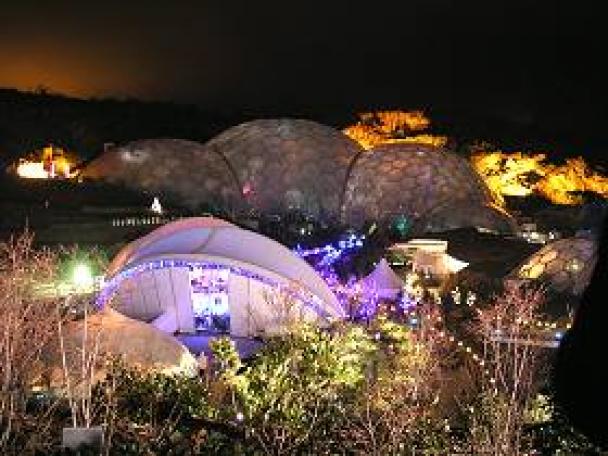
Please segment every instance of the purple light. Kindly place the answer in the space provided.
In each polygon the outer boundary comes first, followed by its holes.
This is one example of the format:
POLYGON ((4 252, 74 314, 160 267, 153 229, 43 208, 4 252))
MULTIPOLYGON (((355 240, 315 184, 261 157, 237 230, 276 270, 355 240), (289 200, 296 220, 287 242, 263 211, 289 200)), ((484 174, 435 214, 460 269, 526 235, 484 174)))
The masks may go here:
POLYGON ((349 309, 349 302, 353 300, 358 293, 358 299, 365 302, 358 311, 364 311, 367 317, 373 307, 375 311, 376 303, 376 299, 366 290, 355 290, 356 280, 351 278, 346 284, 342 284, 335 270, 334 264, 348 252, 352 252, 359 249, 363 246, 363 242, 364 236, 358 236, 354 234, 350 234, 349 236, 338 241, 337 247, 331 243, 324 246, 310 249, 304 249, 298 244, 294 250, 294 253, 302 258, 308 258, 313 267, 328 285, 338 300, 343 310, 349 309))
POLYGON ((122 271, 111 278, 97 296, 95 303, 96 307, 102 309, 109 300, 116 292, 123 281, 127 279, 138 275, 144 272, 174 267, 190 269, 194 267, 206 269, 228 269, 233 274, 250 279, 253 279, 278 289, 284 290, 286 293, 302 302, 313 309, 317 314, 326 318, 331 316, 324 310, 318 297, 304 291, 293 292, 275 281, 240 267, 210 262, 185 260, 181 259, 164 259, 160 260, 156 260, 131 267, 122 271))
MULTIPOLYGON (((307 258, 313 267, 326 282, 338 300, 343 310, 348 314, 352 302, 356 302, 358 306, 355 315, 350 315, 356 318, 369 319, 377 312, 380 299, 378 292, 372 285, 352 278, 343 284, 335 271, 334 265, 347 253, 351 253, 359 249, 364 245, 365 235, 358 235, 352 234, 347 237, 338 241, 337 246, 331 243, 324 246, 310 249, 304 249, 298 244, 293 252, 302 258, 307 258)), ((416 307, 417 301, 412 297, 404 293, 398 304, 404 311, 408 311, 416 307)))
POLYGON ((418 304, 418 300, 416 299, 412 296, 407 293, 404 292, 402 295, 400 300, 398 304, 405 313, 410 312, 414 309, 415 309, 418 304))

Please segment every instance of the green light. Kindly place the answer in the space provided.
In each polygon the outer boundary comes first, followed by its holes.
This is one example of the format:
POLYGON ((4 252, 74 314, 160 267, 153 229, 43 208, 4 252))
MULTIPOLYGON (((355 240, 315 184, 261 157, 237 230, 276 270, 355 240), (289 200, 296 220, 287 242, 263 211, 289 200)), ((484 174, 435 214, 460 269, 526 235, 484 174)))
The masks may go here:
POLYGON ((92 286, 94 280, 89 265, 82 263, 75 265, 72 276, 72 281, 75 286, 81 288, 86 288, 92 286))
POLYGON ((409 231, 411 227, 411 223, 409 221, 405 216, 401 215, 398 215, 393 222, 393 229, 401 236, 405 236, 409 231))

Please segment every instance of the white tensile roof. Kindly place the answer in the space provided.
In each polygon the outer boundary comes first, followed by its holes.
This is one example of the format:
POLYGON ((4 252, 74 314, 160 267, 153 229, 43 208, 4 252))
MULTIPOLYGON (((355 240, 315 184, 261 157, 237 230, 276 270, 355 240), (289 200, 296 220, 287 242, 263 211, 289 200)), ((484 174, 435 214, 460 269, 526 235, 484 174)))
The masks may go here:
POLYGON ((174 258, 202 261, 208 260, 216 263, 239 267, 261 273, 265 270, 297 284, 324 302, 328 314, 337 317, 343 313, 335 296, 324 281, 311 266, 283 245, 263 235, 241 228, 223 220, 211 217, 194 217, 182 219, 169 223, 130 243, 120 251, 109 265, 108 272, 110 278, 123 270, 159 259, 174 258))
POLYGON ((403 288, 404 284, 403 280, 395 273, 383 257, 378 263, 373 271, 363 279, 365 284, 379 291, 389 291, 398 292, 403 288))
POLYGON ((444 259, 447 269, 449 273, 456 273, 465 268, 470 264, 463 261, 451 256, 452 255, 445 254, 444 259))

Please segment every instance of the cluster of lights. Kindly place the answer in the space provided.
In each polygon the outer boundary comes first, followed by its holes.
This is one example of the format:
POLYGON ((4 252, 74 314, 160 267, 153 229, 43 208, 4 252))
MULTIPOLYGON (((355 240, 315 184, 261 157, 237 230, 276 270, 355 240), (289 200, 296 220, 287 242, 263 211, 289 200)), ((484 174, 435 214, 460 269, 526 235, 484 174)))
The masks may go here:
MULTIPOLYGON (((563 337, 564 333, 571 328, 572 324, 570 321, 566 323, 565 327, 559 327, 557 322, 553 321, 537 320, 521 318, 516 318, 515 323, 523 328, 541 331, 553 331, 553 340, 560 341, 563 337)), ((480 309, 474 308, 479 316, 482 312, 480 309)), ((501 334, 500 329, 495 331, 496 336, 501 334)))
POLYGON ((310 249, 304 249, 298 244, 294 250, 295 254, 302 258, 322 255, 321 259, 317 264, 321 266, 331 266, 348 251, 352 251, 361 248, 366 237, 365 235, 350 234, 347 238, 338 241, 337 246, 331 243, 324 246, 310 249))
MULTIPOLYGON (((471 361, 478 365, 489 379, 490 384, 496 389, 496 379, 492 376, 485 360, 479 354, 475 352, 474 348, 451 334, 442 329, 438 329, 437 326, 441 327, 443 322, 441 315, 427 317, 429 322, 428 329, 442 340, 454 345, 471 361)), ((554 322, 549 322, 540 320, 534 321, 521 319, 521 323, 534 328, 548 329, 555 330, 558 325, 554 322)), ((565 330, 557 330, 554 334, 554 339, 558 342, 562 339, 565 330)), ((409 319, 409 325, 415 328, 419 320, 418 316, 411 316, 409 319)), ((567 328, 572 327, 568 323, 567 328)), ((479 309, 475 309, 479 312, 479 309)))
MULTIPOLYGON (((459 339, 442 329, 442 317, 439 315, 430 315, 423 317, 419 316, 415 310, 420 300, 422 293, 422 289, 418 286, 414 285, 417 278, 416 274, 409 274, 406 280, 405 292, 399 303, 404 310, 407 318, 407 324, 414 329, 419 329, 422 321, 427 320, 430 324, 425 326, 441 340, 449 343, 458 348, 466 357, 480 368, 496 392, 496 381, 482 356, 477 353, 472 346, 459 339)), ((538 320, 531 320, 521 319, 518 324, 538 329, 555 331, 553 337, 558 343, 562 338, 565 330, 571 327, 570 323, 567 324, 565 329, 559 328, 557 323, 553 322, 538 320)), ((473 308, 479 313, 482 312, 474 306, 477 301, 477 295, 473 292, 467 291, 464 297, 467 306, 473 308)), ((452 292, 452 296, 455 302, 460 303, 462 298, 462 292, 457 286, 452 292)), ((439 298, 435 296, 436 301, 439 298)))
POLYGON ((419 299, 411 293, 404 291, 399 301, 399 305, 403 310, 405 312, 409 312, 416 308, 419 303, 419 299))
MULTIPOLYGON (((565 332, 571 327, 571 323, 569 321, 564 328, 558 327, 558 323, 553 321, 533 320, 516 318, 515 323, 524 327, 541 330, 554 330, 553 338, 557 341, 561 340, 565 332)), ((477 297, 475 293, 468 291, 465 298, 467 306, 473 308, 477 300, 477 297)), ((461 291, 457 286, 451 293, 452 296, 455 302, 461 302, 461 291)), ((482 314, 480 309, 474 308, 478 315, 482 314)), ((497 330, 497 334, 501 331, 497 330)))
MULTIPOLYGON (((438 330, 432 323, 429 327, 430 331, 440 338, 439 339, 455 345, 470 360, 479 366, 483 371, 486 376, 490 376, 490 372, 487 368, 483 357, 478 354, 474 351, 473 347, 460 340, 443 330, 438 330)), ((431 323, 435 322, 437 325, 442 325, 443 321, 442 317, 439 315, 430 318, 431 323)), ((492 377, 490 377, 490 383, 494 384, 496 380, 492 377)))
POLYGON ((346 238, 340 240, 336 243, 331 243, 324 246, 308 249, 303 249, 300 245, 296 246, 294 253, 301 258, 307 258, 335 295, 341 306, 347 313, 351 302, 358 302, 358 318, 370 318, 377 311, 378 297, 377 291, 352 278, 345 284, 341 282, 335 270, 335 265, 345 254, 353 252, 363 247, 366 235, 349 234, 346 238))
MULTIPOLYGON (((465 304, 469 307, 473 307, 477 301, 477 294, 471 291, 466 291, 465 296, 465 304)), ((460 304, 462 301, 462 293, 459 287, 457 285, 450 293, 453 299, 456 304, 460 304)))
MULTIPOLYGON (((549 330, 553 329, 558 329, 558 323, 554 322, 539 320, 516 319, 516 323, 523 325, 523 326, 534 327, 541 329, 549 330)), ((569 321, 564 328, 559 328, 559 329, 563 330, 567 330, 571 327, 571 323, 569 321)))
POLYGON ((71 270, 70 274, 62 280, 51 282, 37 284, 34 289, 37 296, 44 297, 65 297, 70 295, 91 293, 103 287, 103 277, 99 276, 94 276, 90 265, 86 263, 77 263, 71 270))
POLYGON ((87 264, 81 263, 75 266, 73 271, 72 278, 72 282, 74 286, 80 289, 90 288, 94 283, 94 278, 90 268, 87 264))
POLYGON ((65 178, 75 177, 76 173, 71 172, 70 165, 62 149, 51 146, 43 147, 41 157, 33 161, 21 159, 16 168, 17 175, 23 178, 38 179, 49 179, 58 177, 65 178))
POLYGON ((102 309, 116 292, 123 281, 149 271, 171 268, 197 268, 214 270, 215 269, 227 269, 233 274, 249 279, 253 279, 277 289, 281 290, 300 301, 311 308, 319 315, 326 318, 330 317, 324 309, 322 304, 319 298, 302 290, 294 291, 284 287, 284 285, 273 280, 244 268, 211 262, 183 260, 181 259, 161 259, 137 265, 126 269, 117 274, 107 282, 97 297, 96 306, 102 309))
MULTIPOLYGON (((474 348, 461 340, 443 330, 438 329, 437 326, 441 327, 442 321, 442 317, 438 315, 436 316, 427 316, 428 320, 431 324, 427 327, 440 339, 450 343, 457 347, 470 360, 479 366, 488 377, 491 384, 495 385, 496 381, 492 376, 482 356, 475 352, 474 348)), ((406 280, 406 289, 410 292, 402 297, 403 302, 409 304, 403 307, 409 315, 408 323, 411 327, 417 328, 421 319, 415 314, 413 310, 419 302, 419 298, 421 291, 420 287, 415 287, 414 285, 416 278, 415 274, 410 274, 406 280)), ((558 342, 562 339, 565 331, 571 327, 570 323, 566 324, 566 328, 558 328, 558 324, 554 322, 539 320, 531 320, 521 319, 518 324, 541 330, 550 330, 554 331, 553 336, 554 340, 558 342)), ((477 295, 473 292, 467 291, 464 297, 467 306, 475 309, 478 314, 482 311, 474 307, 477 300, 477 295)), ((457 286, 451 293, 455 302, 462 302, 462 292, 457 286)))
POLYGON ((429 127, 430 121, 422 111, 379 111, 359 114, 360 121, 353 125, 348 127, 342 131, 352 139, 358 142, 360 146, 367 150, 382 144, 408 143, 425 144, 441 147, 447 143, 447 137, 421 133, 429 127))
POLYGON ((546 154, 504 153, 500 151, 475 153, 471 158, 471 162, 476 171, 483 179, 492 192, 498 205, 504 206, 504 195, 519 196, 526 196, 534 193, 542 195, 553 203, 570 205, 582 203, 582 197, 573 193, 577 191, 592 191, 603 196, 608 195, 608 177, 598 173, 580 157, 568 159, 561 165, 554 165, 546 162, 546 154), (530 180, 529 175, 535 175, 539 178, 530 180))

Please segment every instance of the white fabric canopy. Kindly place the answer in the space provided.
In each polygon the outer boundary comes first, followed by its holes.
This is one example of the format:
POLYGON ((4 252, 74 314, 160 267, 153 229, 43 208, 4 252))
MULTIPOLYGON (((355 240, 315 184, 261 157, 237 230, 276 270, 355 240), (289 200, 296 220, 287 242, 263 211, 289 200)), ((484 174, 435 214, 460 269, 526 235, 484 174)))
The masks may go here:
POLYGON ((365 287, 376 291, 380 297, 391 298, 395 298, 399 292, 404 288, 404 281, 393 271, 386 260, 383 257, 378 263, 373 271, 362 280, 365 287))
POLYGON ((447 254, 445 254, 444 258, 447 269, 449 273, 456 273, 465 268, 470 264, 460 260, 447 254))
POLYGON ((287 248, 272 239, 212 217, 201 217, 178 220, 167 224, 124 247, 116 256, 108 268, 110 276, 98 298, 98 304, 102 306, 112 300, 112 306, 131 318, 148 322, 167 333, 190 333, 196 331, 205 311, 209 315, 209 302, 222 304, 221 318, 229 318, 230 335, 247 337, 281 331, 294 320, 326 325, 332 320, 343 317, 344 312, 331 289, 310 265, 287 248), (212 297, 210 293, 193 291, 193 272, 207 268, 226 271, 219 296, 212 297), (296 285, 297 294, 288 299, 282 290, 296 285))
POLYGON ((170 258, 181 258, 206 259, 232 266, 238 266, 264 274, 264 270, 295 282, 324 302, 328 314, 334 316, 342 316, 342 311, 336 298, 325 282, 310 265, 287 248, 275 241, 257 233, 241 228, 223 220, 211 217, 194 217, 175 221, 158 228, 145 236, 125 246, 115 257, 108 267, 109 276, 113 276, 127 268, 157 259, 170 258))

